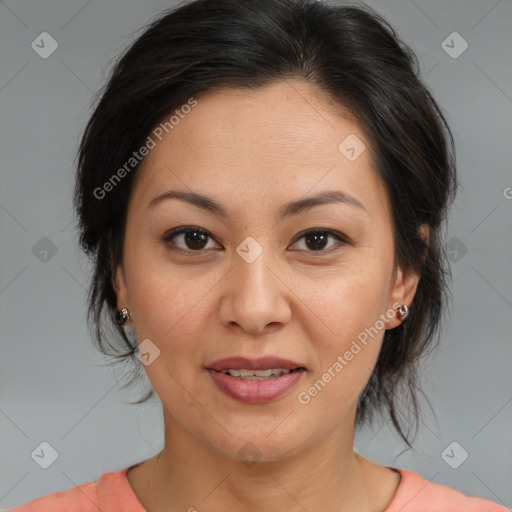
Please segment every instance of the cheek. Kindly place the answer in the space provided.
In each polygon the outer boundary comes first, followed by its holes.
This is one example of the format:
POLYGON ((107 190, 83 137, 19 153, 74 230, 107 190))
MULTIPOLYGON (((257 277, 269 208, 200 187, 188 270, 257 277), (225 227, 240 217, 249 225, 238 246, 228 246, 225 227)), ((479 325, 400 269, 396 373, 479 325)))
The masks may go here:
POLYGON ((207 317, 207 300, 203 286, 198 283, 195 288, 190 282, 180 282, 164 274, 150 275, 146 274, 132 294, 134 306, 137 316, 137 328, 140 335, 154 340, 158 344, 164 346, 173 346, 173 350, 180 347, 186 351, 202 330, 207 317))
POLYGON ((315 371, 309 383, 318 382, 317 388, 322 389, 320 402, 333 400, 333 403, 350 403, 356 400, 369 379, 378 358, 385 329, 385 325, 380 316, 386 311, 387 270, 379 266, 366 265, 362 262, 349 270, 339 272, 320 287, 317 282, 311 285, 311 289, 300 296, 307 297, 305 312, 309 310, 315 314, 308 313, 311 320, 308 332, 315 356, 315 371))
POLYGON ((342 350, 365 329, 372 327, 387 307, 388 269, 380 265, 366 265, 361 258, 360 261, 344 268, 340 268, 319 280, 315 279, 308 281, 308 285, 296 283, 296 289, 300 290, 299 296, 307 307, 312 323, 311 329, 313 333, 317 333, 313 338, 319 346, 324 346, 331 349, 342 350))
MULTIPOLYGON (((331 310, 327 320, 329 328, 318 329, 318 322, 310 331, 309 336, 315 360, 312 372, 306 384, 301 391, 305 392, 304 401, 309 399, 325 414, 331 416, 333 420, 355 405, 360 394, 368 382, 377 361, 385 331, 382 321, 378 323, 381 303, 379 294, 359 291, 355 296, 356 288, 347 287, 341 291, 337 289, 336 300, 339 306, 331 310), (339 404, 328 411, 328 404, 339 404)), ((327 301, 323 310, 317 306, 317 310, 325 314, 329 303, 327 301)))
MULTIPOLYGON (((132 253, 126 252, 126 268, 130 278, 130 304, 133 310, 139 343, 148 338, 159 348, 165 362, 165 368, 176 370, 179 365, 181 372, 185 366, 182 361, 195 362, 201 355, 200 342, 206 343, 207 322, 216 312, 212 310, 211 295, 222 276, 220 272, 202 272, 199 265, 185 270, 173 265, 161 255, 159 247, 152 251, 131 247, 132 253)), ((147 367, 148 375, 153 368, 147 367)))

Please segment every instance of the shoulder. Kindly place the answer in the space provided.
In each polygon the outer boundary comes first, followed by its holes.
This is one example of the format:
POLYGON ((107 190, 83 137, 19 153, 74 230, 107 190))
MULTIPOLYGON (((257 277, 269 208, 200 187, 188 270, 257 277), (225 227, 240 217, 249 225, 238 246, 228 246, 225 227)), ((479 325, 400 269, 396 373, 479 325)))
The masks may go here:
POLYGON ((507 508, 492 501, 474 496, 469 496, 453 488, 427 480, 415 472, 397 468, 401 476, 401 482, 393 500, 385 512, 507 512, 511 511, 507 508))
POLYGON ((97 482, 90 482, 73 487, 66 491, 56 492, 39 497, 29 502, 7 511, 9 512, 40 512, 46 510, 50 510, 53 512, 85 512, 91 510, 96 510, 97 500, 97 494, 96 492, 97 482))
POLYGON ((127 467, 118 472, 111 472, 102 474, 97 481, 80 484, 66 491, 51 493, 14 508, 8 510, 8 512, 44 512, 48 511, 57 512, 96 512, 100 511, 105 512, 117 512, 122 508, 130 509, 131 512, 145 512, 132 490, 126 478, 127 467))

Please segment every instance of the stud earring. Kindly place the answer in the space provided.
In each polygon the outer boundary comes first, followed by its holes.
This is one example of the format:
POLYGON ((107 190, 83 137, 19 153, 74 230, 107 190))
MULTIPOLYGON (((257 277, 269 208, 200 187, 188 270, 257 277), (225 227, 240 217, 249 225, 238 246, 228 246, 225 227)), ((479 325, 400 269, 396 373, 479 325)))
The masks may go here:
POLYGON ((126 321, 130 319, 129 313, 127 309, 123 308, 116 313, 116 322, 120 325, 124 324, 126 321))
POLYGON ((405 305, 401 305, 397 310, 397 314, 398 318, 402 321, 406 319, 409 313, 409 309, 407 305, 403 304, 405 305))

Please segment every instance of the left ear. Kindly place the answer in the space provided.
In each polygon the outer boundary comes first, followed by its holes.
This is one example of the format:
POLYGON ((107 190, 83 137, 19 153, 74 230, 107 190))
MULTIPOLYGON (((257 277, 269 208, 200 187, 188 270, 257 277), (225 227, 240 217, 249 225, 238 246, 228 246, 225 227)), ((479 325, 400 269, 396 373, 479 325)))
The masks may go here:
MULTIPOLYGON (((420 276, 412 270, 405 271, 400 267, 398 267, 396 273, 395 281, 392 288, 388 308, 395 311, 402 305, 410 306, 414 298, 420 280, 420 276)), ((402 323, 397 314, 387 321, 386 329, 393 329, 402 323)), ((430 233, 428 226, 425 224, 420 227, 420 235, 428 245, 430 233)), ((424 261, 426 257, 426 251, 423 257, 424 261)))

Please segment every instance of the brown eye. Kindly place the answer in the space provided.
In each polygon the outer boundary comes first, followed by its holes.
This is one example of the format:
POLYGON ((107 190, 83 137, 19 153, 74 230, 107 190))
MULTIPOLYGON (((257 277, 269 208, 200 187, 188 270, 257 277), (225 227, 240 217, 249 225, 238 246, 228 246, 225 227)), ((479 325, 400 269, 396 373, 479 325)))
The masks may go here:
MULTIPOLYGON (((162 240, 169 245, 171 249, 192 253, 200 253, 207 249, 208 240, 213 238, 208 232, 200 228, 192 226, 186 226, 172 230, 164 236, 162 240)), ((320 229, 306 231, 294 245, 297 245, 298 241, 304 240, 305 249, 299 249, 307 252, 328 253, 337 246, 348 243, 345 237, 331 230, 320 229), (338 242, 329 246, 329 238, 338 242)))
POLYGON ((326 249, 328 243, 329 237, 338 241, 338 242, 345 243, 346 241, 343 237, 336 233, 330 230, 318 230, 311 230, 303 234, 300 240, 304 239, 304 244, 306 248, 307 252, 330 252, 333 246, 336 246, 336 244, 331 245, 330 247, 326 249))
POLYGON ((183 227, 170 231, 163 239, 164 242, 169 243, 181 250, 193 252, 200 252, 206 248, 208 240, 211 236, 205 231, 199 228, 193 227, 183 227))

